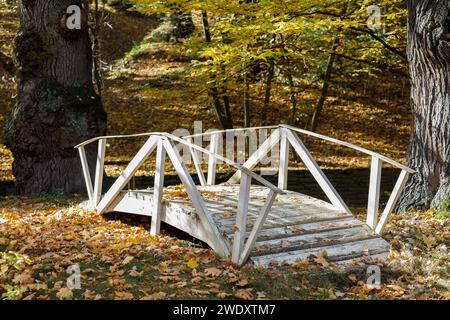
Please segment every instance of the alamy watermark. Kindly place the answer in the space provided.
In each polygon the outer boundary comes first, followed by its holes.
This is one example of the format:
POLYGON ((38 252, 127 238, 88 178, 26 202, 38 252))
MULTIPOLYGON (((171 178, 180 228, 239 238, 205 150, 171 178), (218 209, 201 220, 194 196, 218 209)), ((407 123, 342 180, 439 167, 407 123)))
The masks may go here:
POLYGON ((366 285, 370 288, 379 288, 381 284, 381 270, 379 266, 377 265, 371 265, 367 267, 366 274, 369 276, 366 280, 366 285))
POLYGON ((367 9, 368 18, 366 22, 367 23, 367 27, 374 32, 385 33, 385 27, 383 10, 380 6, 376 5, 369 5, 367 9))
POLYGON ((70 275, 67 279, 66 283, 68 288, 73 290, 74 289, 81 289, 81 275, 80 266, 77 264, 73 265, 72 265, 67 268, 66 273, 70 274, 70 275))
POLYGON ((68 16, 66 20, 66 26, 69 30, 73 30, 75 29, 80 30, 81 28, 81 8, 77 5, 69 5, 71 6, 67 7, 66 14, 67 12, 68 16))

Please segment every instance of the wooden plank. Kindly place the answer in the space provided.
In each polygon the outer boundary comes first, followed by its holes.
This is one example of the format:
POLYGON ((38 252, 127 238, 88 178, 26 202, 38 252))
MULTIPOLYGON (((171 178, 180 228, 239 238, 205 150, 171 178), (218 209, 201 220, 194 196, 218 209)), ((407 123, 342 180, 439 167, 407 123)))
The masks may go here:
POLYGON ((291 251, 333 245, 345 245, 346 243, 363 240, 378 238, 378 236, 365 225, 361 225, 356 227, 317 233, 301 234, 286 238, 269 240, 258 241, 255 246, 258 252, 254 251, 251 255, 265 255, 274 253, 291 251))
POLYGON ((84 146, 79 146, 81 147, 78 147, 79 154, 82 166, 82 169, 85 181, 87 191, 89 199, 90 205, 90 207, 92 207, 93 197, 93 190, 92 183, 87 160, 85 151, 84 146))
POLYGON ((151 222, 151 226, 150 231, 151 235, 158 235, 160 232, 161 218, 161 214, 163 209, 162 200, 164 184, 165 161, 166 157, 166 153, 165 148, 163 144, 162 139, 159 139, 157 145, 157 150, 155 171, 154 182, 154 193, 153 210, 151 222))
POLYGON ((409 174, 406 170, 402 170, 398 179, 396 183, 386 206, 375 230, 378 235, 382 233, 387 222, 391 214, 395 207, 408 179, 409 174))
POLYGON ((98 152, 96 162, 95 180, 93 196, 93 207, 96 207, 100 200, 102 192, 102 188, 104 171, 104 166, 106 146, 106 139, 101 139, 99 140, 98 141, 98 152))
POLYGON ((183 184, 191 202, 194 206, 195 210, 201 221, 205 230, 209 231, 209 241, 213 244, 212 248, 222 256, 229 256, 229 249, 221 234, 219 232, 213 220, 210 216, 201 196, 197 188, 179 154, 167 139, 162 139, 167 153, 179 177, 183 184))
POLYGON ((288 252, 278 253, 268 255, 251 257, 251 260, 257 265, 267 267, 273 261, 280 263, 286 262, 287 263, 293 263, 297 261, 306 260, 312 254, 319 254, 326 250, 329 261, 348 260, 347 258, 357 256, 362 256, 367 253, 379 254, 383 252, 389 251, 390 247, 388 243, 381 238, 375 238, 373 239, 364 240, 346 244, 345 246, 339 245, 326 246, 309 249, 297 250, 288 252))
POLYGON ((291 144, 302 160, 305 165, 318 183, 330 201, 336 208, 336 209, 351 213, 351 212, 343 200, 327 178, 305 146, 298 136, 294 133, 290 131, 286 131, 287 136, 291 144))
MULTIPOLYGON (((255 244, 256 240, 269 212, 276 197, 276 193, 270 190, 268 197, 264 206, 259 214, 258 218, 248 238, 242 253, 239 259, 239 266, 246 262, 255 244)), ((245 238, 245 235, 242 237, 245 238)))
POLYGON ((245 236, 246 230, 247 214, 248 208, 249 195, 251 184, 251 178, 247 175, 242 176, 239 191, 239 196, 237 212, 235 219, 236 222, 235 227, 237 228, 234 233, 233 245, 232 250, 232 263, 238 264, 244 245, 245 236))
POLYGON ((339 218, 317 222, 282 226, 283 227, 269 228, 261 229, 258 235, 258 241, 271 240, 276 239, 287 238, 300 234, 310 234, 344 229, 361 226, 365 224, 358 220, 353 217, 345 217, 343 218, 339 218))
MULTIPOLYGON (((204 175, 202 170, 201 163, 198 156, 197 151, 191 147, 189 147, 191 154, 192 159, 200 182, 201 186, 205 186, 207 183, 204 175)), ((188 138, 188 142, 192 144, 193 144, 192 138, 188 138)))
POLYGON ((210 143, 210 147, 209 151, 210 151, 208 162, 208 170, 207 181, 207 185, 214 185, 215 183, 216 175, 217 163, 217 159, 214 155, 218 153, 219 139, 219 138, 218 134, 215 134, 211 135, 210 143))
MULTIPOLYGON (((264 224, 263 228, 275 227, 290 226, 298 224, 307 223, 317 222, 330 220, 332 218, 347 217, 351 216, 345 213, 339 213, 331 217, 328 213, 321 213, 317 214, 293 216, 285 218, 266 219, 266 223, 264 224)), ((231 219, 224 219, 216 222, 219 228, 223 229, 225 233, 229 233, 235 222, 231 219)), ((252 223, 256 220, 257 214, 251 215, 249 213, 249 217, 247 219, 247 223, 252 223)))
POLYGON ((280 141, 281 141, 280 145, 279 164, 278 183, 278 187, 283 190, 287 189, 288 174, 289 160, 289 143, 286 134, 286 128, 285 130, 284 128, 280 130, 280 141))
POLYGON ((102 214, 105 210, 112 202, 114 199, 126 185, 130 180, 134 174, 138 169, 144 162, 153 151, 155 149, 157 142, 160 138, 156 136, 151 136, 145 143, 118 178, 116 180, 97 206, 96 208, 98 213, 102 214))
MULTIPOLYGON (((250 170, 254 168, 264 156, 266 156, 269 151, 279 142, 280 136, 280 130, 276 128, 272 133, 264 142, 249 158, 242 166, 250 170)), ((238 183, 241 177, 241 172, 239 169, 228 181, 228 183, 238 183)))
POLYGON ((380 195, 381 173, 382 165, 382 161, 376 157, 372 157, 371 164, 370 179, 369 192, 367 212, 367 218, 366 223, 373 229, 375 229, 377 222, 380 195))

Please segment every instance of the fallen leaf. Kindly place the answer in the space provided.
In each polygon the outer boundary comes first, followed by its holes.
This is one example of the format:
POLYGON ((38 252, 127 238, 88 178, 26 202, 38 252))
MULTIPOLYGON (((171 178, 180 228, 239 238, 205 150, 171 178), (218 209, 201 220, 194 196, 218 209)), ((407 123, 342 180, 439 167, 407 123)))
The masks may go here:
POLYGON ((14 283, 24 285, 33 283, 33 279, 30 273, 30 271, 26 271, 22 273, 15 276, 13 280, 12 280, 14 283))
POLYGON ((196 269, 198 266, 198 262, 194 259, 190 259, 187 264, 188 267, 192 269, 196 269))
POLYGON ((226 299, 226 298, 231 296, 232 295, 224 292, 221 292, 217 294, 217 297, 221 299, 226 299))
POLYGON ((251 293, 252 289, 250 288, 246 288, 248 289, 240 289, 236 292, 235 296, 237 299, 244 300, 250 300, 254 298, 253 294, 251 293))
POLYGON ((130 270, 129 275, 132 277, 138 277, 142 276, 143 272, 144 271, 139 272, 137 271, 136 266, 132 266, 134 267, 130 270))
POLYGON ((177 289, 185 287, 187 284, 187 282, 185 281, 182 281, 169 285, 170 288, 175 288, 177 289))
POLYGON ((212 267, 210 268, 206 268, 204 271, 204 272, 207 277, 211 277, 215 278, 221 275, 221 270, 217 269, 219 268, 212 267))
POLYGON ((131 262, 134 258, 133 256, 129 255, 122 261, 122 265, 125 265, 131 262))
POLYGON ((128 292, 116 291, 115 294, 115 300, 132 300, 134 298, 133 294, 128 292))
POLYGON ((64 287, 60 289, 59 290, 56 294, 56 297, 60 300, 69 300, 73 299, 73 294, 72 290, 66 287, 64 287))
POLYGON ((307 269, 309 266, 309 262, 305 260, 303 261, 299 261, 292 264, 291 266, 293 269, 302 270, 307 269))
POLYGON ((164 292, 160 292, 162 291, 155 293, 148 295, 147 295, 140 299, 141 300, 161 300, 166 298, 167 296, 168 295, 164 292))
POLYGON ((247 279, 242 279, 236 283, 237 286, 244 287, 248 285, 249 283, 247 279))

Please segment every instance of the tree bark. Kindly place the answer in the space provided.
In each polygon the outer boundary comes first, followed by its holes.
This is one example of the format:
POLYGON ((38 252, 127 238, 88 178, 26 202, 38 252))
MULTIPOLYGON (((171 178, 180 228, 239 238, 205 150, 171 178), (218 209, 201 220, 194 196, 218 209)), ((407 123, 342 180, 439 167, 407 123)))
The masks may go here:
MULTIPOLYGON (((14 41, 13 56, 16 67, 18 80, 18 92, 17 101, 8 120, 5 131, 8 145, 14 156, 13 170, 16 180, 16 188, 19 194, 25 195, 60 192, 71 193, 85 192, 85 186, 77 151, 73 146, 91 137, 106 134, 106 116, 99 97, 94 89, 92 81, 92 54, 87 25, 88 2, 84 0, 22 0, 19 5, 20 29, 14 41), (81 9, 81 28, 68 29, 66 21, 72 15, 66 13, 69 5, 78 5, 81 9)), ((96 145, 86 149, 91 172, 94 170, 96 145)))
POLYGON ((325 102, 328 95, 329 84, 332 74, 335 58, 336 57, 334 53, 338 46, 339 40, 338 38, 334 38, 330 54, 327 63, 326 70, 325 70, 323 83, 320 97, 315 110, 312 117, 311 126, 311 131, 314 132, 317 130, 319 119, 321 113, 325 102))
POLYGON ((409 180, 399 203, 397 211, 405 211, 412 208, 423 210, 433 207, 438 208, 444 199, 449 198, 450 184, 450 84, 449 79, 450 45, 448 37, 450 30, 449 18, 450 2, 443 0, 410 0, 408 4, 409 15, 408 38, 408 46, 407 50, 411 76, 411 105, 414 122, 408 152, 407 164, 417 171, 409 180))
POLYGON ((273 80, 275 67, 275 63, 273 59, 270 59, 269 63, 269 67, 267 73, 266 81, 265 86, 265 90, 264 103, 262 109, 261 107, 260 120, 260 126, 265 126, 266 124, 267 114, 269 107, 271 95, 272 82, 273 80))
POLYGON ((5 55, 1 52, 0 53, 0 66, 10 75, 14 75, 15 71, 14 65, 11 59, 5 55))
MULTIPOLYGON (((222 106, 220 99, 220 95, 217 83, 215 81, 210 89, 209 94, 213 100, 215 112, 221 125, 224 130, 231 129, 233 128, 233 123, 231 115, 229 99, 226 91, 226 87, 222 85, 222 94, 224 106, 222 106)), ((202 11, 202 22, 204 33, 206 43, 211 43, 212 39, 209 26, 208 15, 206 11, 202 11)), ((211 78, 215 78, 212 75, 211 78)))
POLYGON ((250 109, 250 85, 248 77, 247 72, 245 72, 244 77, 244 124, 243 122, 244 127, 249 128, 250 126, 250 116, 251 118, 250 109))

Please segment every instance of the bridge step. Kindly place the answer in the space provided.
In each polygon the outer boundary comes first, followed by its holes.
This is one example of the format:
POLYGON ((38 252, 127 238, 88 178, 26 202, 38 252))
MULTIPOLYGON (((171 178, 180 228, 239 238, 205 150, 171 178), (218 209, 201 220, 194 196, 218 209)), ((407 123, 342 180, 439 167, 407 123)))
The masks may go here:
MULTIPOLYGON (((251 253, 250 260, 257 265, 265 267, 275 263, 292 263, 298 260, 306 260, 312 254, 319 255, 326 251, 327 260, 341 263, 348 263, 365 257, 386 258, 390 248, 389 244, 365 224, 348 213, 337 210, 329 203, 295 192, 287 191, 287 194, 279 195, 274 203, 267 219, 257 238, 255 247, 251 253)), ((239 189, 239 185, 216 185, 212 186, 198 187, 204 199, 210 215, 229 248, 232 248, 237 208, 239 189)), ((187 197, 173 187, 167 187, 165 191, 165 209, 161 220, 178 228, 207 243, 212 242, 207 237, 192 205, 187 197)), ((122 193, 122 197, 111 206, 107 211, 118 211, 141 214, 151 216, 153 199, 153 189, 127 191, 122 193)), ((247 225, 247 238, 268 194, 267 188, 251 185, 247 225)))

